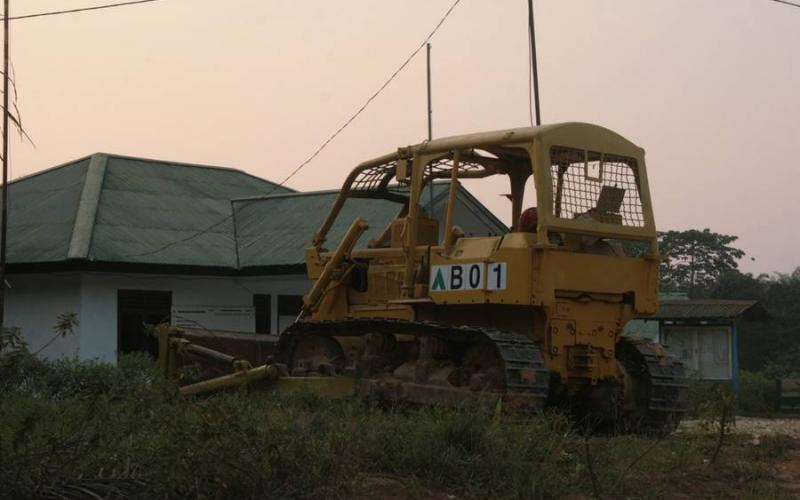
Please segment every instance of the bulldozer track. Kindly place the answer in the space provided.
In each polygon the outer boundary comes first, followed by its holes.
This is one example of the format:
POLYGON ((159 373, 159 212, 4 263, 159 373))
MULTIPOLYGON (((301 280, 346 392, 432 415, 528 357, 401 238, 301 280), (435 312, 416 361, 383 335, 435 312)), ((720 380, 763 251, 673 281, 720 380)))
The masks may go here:
POLYGON ((411 321, 392 319, 350 319, 346 320, 316 321, 297 321, 282 334, 278 345, 277 356, 280 361, 288 364, 294 342, 303 335, 312 335, 330 337, 355 337, 375 333, 413 336, 417 338, 434 337, 449 343, 466 345, 489 341, 494 345, 504 366, 505 382, 505 394, 524 396, 534 401, 537 410, 543 408, 548 396, 550 375, 544 364, 540 350, 536 344, 524 335, 498 329, 463 325, 457 326, 426 321, 411 321))
POLYGON ((622 337, 619 342, 617 351, 621 361, 630 374, 638 378, 639 384, 636 397, 638 406, 636 413, 627 420, 633 421, 633 425, 644 430, 660 431, 674 428, 688 408, 688 387, 683 363, 670 356, 662 345, 640 338, 622 337))

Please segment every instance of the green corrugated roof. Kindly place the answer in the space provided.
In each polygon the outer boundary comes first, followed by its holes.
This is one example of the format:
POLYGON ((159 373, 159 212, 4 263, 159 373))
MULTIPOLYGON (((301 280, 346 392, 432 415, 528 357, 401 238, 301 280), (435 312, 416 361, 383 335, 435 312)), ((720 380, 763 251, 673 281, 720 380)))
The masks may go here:
MULTIPOLYGON (((296 193, 233 201, 234 208, 240 268, 296 265, 303 264, 304 253, 314 234, 321 227, 339 191, 321 191, 308 193, 296 193)), ((377 238, 401 210, 402 204, 386 200, 350 198, 346 202, 327 235, 326 248, 335 248, 353 221, 360 216, 367 220, 369 229, 359 240, 357 247, 365 247, 371 239, 377 238)), ((508 230, 463 188, 459 186, 458 196, 462 202, 471 206, 477 203, 487 230, 500 234, 508 230)), ((446 200, 450 182, 438 182, 433 184, 433 204, 437 207, 446 200)), ((423 209, 428 210, 431 200, 427 187, 420 199, 423 209)))
POLYGON ((726 319, 733 320, 742 317, 749 319, 763 319, 768 315, 766 311, 758 301, 750 300, 660 300, 658 312, 654 315, 644 319, 673 320, 693 320, 726 319))
POLYGON ((19 262, 32 263, 61 261, 67 258, 77 210, 79 204, 89 162, 88 158, 79 160, 9 183, 8 236, 7 257, 10 264, 19 262))
POLYGON ((184 164, 111 155, 97 154, 91 157, 10 183, 9 263, 56 262, 69 258, 108 262, 126 262, 224 267, 236 267, 236 249, 233 230, 232 199, 292 191, 240 171, 226 168, 184 164))
MULTIPOLYGON (((314 233, 321 225, 337 195, 337 191, 298 193, 237 170, 126 157, 99 153, 10 183, 9 264, 78 261, 215 267, 232 270, 256 267, 302 265, 304 253, 314 233)), ((361 247, 378 236, 401 209, 401 203, 372 199, 348 199, 328 235, 327 247, 334 249, 356 216, 366 218, 370 228, 358 242, 361 247)), ((459 200, 476 218, 479 235, 504 233, 506 227, 459 185, 459 200)), ((425 190, 421 200, 424 210, 433 201, 434 212, 442 219, 450 182, 433 184, 433 197, 425 190)))
MULTIPOLYGON (((335 191, 281 195, 260 199, 234 201, 234 206, 240 267, 297 265, 302 263, 305 249, 309 246, 313 235, 323 223, 337 195, 335 191)), ((360 216, 367 220, 370 229, 358 240, 363 247, 369 240, 379 236, 386 226, 401 210, 401 204, 385 200, 369 199, 348 199, 328 235, 326 246, 333 249, 354 220, 360 216)))

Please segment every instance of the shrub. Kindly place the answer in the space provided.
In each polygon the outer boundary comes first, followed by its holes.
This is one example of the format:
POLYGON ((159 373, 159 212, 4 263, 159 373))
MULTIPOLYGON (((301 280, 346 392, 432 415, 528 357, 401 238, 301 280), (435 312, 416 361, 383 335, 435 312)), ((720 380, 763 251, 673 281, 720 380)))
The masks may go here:
POLYGON ((709 404, 719 400, 721 394, 731 390, 729 382, 703 380, 699 372, 691 372, 687 379, 689 390, 689 402, 688 415, 691 417, 701 417, 709 412, 709 404))
POLYGON ((739 373, 739 392, 737 400, 738 408, 741 413, 751 415, 761 415, 773 413, 776 411, 778 399, 777 388, 774 380, 769 379, 763 373, 741 370, 739 373))
MULTIPOLYGON (((737 413, 745 415, 762 415, 774 413, 777 406, 778 395, 775 381, 770 379, 764 373, 739 370, 739 387, 736 396, 735 404, 737 413)), ((691 374, 688 380, 689 388, 689 417, 702 417, 712 402, 719 401, 721 393, 732 391, 731 385, 727 382, 702 380, 698 374, 691 374)))

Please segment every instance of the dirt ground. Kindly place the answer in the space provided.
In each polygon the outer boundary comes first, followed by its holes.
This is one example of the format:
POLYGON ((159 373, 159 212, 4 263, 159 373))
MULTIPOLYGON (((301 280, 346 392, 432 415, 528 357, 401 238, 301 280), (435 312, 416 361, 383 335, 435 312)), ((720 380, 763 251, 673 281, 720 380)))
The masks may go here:
MULTIPOLYGON (((759 418, 737 417, 735 433, 751 435, 755 444, 762 436, 783 435, 792 437, 800 444, 800 419, 791 419, 779 418, 771 419, 759 418)), ((788 451, 775 465, 774 477, 780 484, 782 488, 797 494, 800 498, 800 449, 794 449, 788 451)))
POLYGON ((796 494, 800 498, 800 450, 791 450, 776 464, 774 478, 780 483, 782 488, 796 494))
MULTIPOLYGON (((782 493, 775 498, 800 498, 800 419, 737 417, 733 433, 742 436, 747 436, 748 446, 758 446, 764 437, 782 435, 792 437, 796 444, 795 448, 789 450, 776 462, 770 475, 782 493)), ((741 498, 743 494, 742 479, 733 469, 711 465, 697 466, 681 476, 675 478, 678 483, 683 483, 684 488, 677 488, 669 497, 678 500, 693 500, 699 498, 715 499, 720 498, 741 498)), ((374 474, 364 478, 360 494, 355 497, 359 500, 373 500, 377 499, 400 500, 420 499, 425 500, 473 500, 473 499, 449 492, 443 492, 416 485, 401 476, 385 474, 374 474)), ((698 422, 690 420, 682 423, 680 432, 695 432, 698 428, 698 422)), ((589 500, 589 497, 574 496, 568 500, 589 500)))
MULTIPOLYGON (((800 418, 761 418, 736 416, 735 426, 732 430, 733 434, 749 437, 749 445, 759 446, 764 437, 773 436, 790 436, 795 442, 795 448, 787 451, 774 465, 772 476, 779 487, 793 498, 800 498, 800 418)), ((681 423, 680 432, 695 432, 698 428, 700 423, 696 420, 689 420, 681 423)))
POLYGON ((389 474, 372 474, 365 477, 362 484, 361 493, 354 498, 358 500, 468 500, 467 497, 434 490, 427 488, 417 487, 401 476, 389 474))

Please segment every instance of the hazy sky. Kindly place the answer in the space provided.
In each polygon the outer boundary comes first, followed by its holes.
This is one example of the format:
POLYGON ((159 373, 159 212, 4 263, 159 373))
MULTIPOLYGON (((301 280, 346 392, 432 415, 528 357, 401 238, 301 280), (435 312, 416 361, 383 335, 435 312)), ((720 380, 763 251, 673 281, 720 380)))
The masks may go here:
MULTIPOLYGON (((370 96, 434 27, 452 0, 163 0, 155 3, 72 15, 12 21, 12 52, 24 125, 36 143, 36 148, 15 138, 10 148, 14 178, 98 151, 239 168, 274 181, 282 180, 370 96)), ((800 263, 800 9, 767 0, 535 0, 543 122, 588 121, 609 127, 645 148, 659 229, 704 228, 740 235, 740 246, 756 261, 743 261, 741 267, 750 272, 790 271, 800 263)), ((462 0, 433 40, 434 137, 529 125, 527 0, 462 0)), ((355 122, 312 163, 288 183, 299 191, 337 187, 357 163, 426 137, 424 50, 355 122)), ((12 0, 12 15, 108 3, 94 0, 12 0)), ((499 196, 507 187, 495 184, 467 186, 508 223, 510 204, 499 196)))

